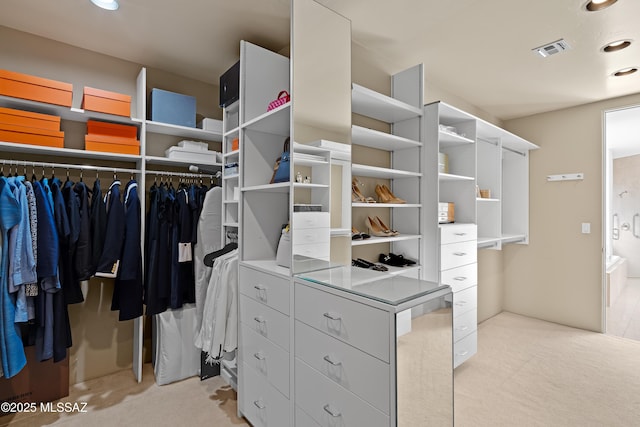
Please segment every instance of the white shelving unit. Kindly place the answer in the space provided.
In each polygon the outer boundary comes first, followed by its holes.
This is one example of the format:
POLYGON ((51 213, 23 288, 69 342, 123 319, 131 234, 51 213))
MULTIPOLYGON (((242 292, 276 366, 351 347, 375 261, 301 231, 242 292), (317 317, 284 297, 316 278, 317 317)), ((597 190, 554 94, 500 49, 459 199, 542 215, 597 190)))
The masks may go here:
POLYGON ((417 278, 420 274, 421 251, 420 246, 421 235, 420 212, 422 208, 420 186, 423 170, 421 155, 423 147, 422 139, 423 68, 421 64, 391 76, 391 96, 387 96, 356 84, 352 85, 352 112, 387 123, 391 132, 383 132, 356 125, 352 125, 352 144, 388 152, 389 160, 389 167, 359 163, 357 158, 352 160, 351 172, 353 177, 368 183, 366 188, 360 188, 366 197, 378 198, 373 191, 377 185, 386 185, 396 197, 403 199, 407 203, 365 203, 357 200, 352 203, 353 226, 359 231, 367 232, 367 216, 379 217, 392 229, 398 229, 399 235, 380 237, 373 236, 369 239, 359 240, 352 240, 352 258, 362 258, 372 262, 378 262, 378 253, 390 253, 401 254, 409 259, 416 260, 418 264, 411 268, 394 269, 395 274, 405 274, 417 278))

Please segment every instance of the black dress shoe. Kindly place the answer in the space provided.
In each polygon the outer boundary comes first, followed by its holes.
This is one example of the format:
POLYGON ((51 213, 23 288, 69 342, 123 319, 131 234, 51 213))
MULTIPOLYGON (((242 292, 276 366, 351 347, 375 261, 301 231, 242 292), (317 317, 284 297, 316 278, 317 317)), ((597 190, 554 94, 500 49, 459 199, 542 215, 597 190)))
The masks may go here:
POLYGON ((379 262, 389 265, 398 267, 402 267, 405 266, 404 262, 400 262, 397 258, 394 258, 389 255, 384 254, 380 254, 379 257, 379 262))
POLYGON ((363 259, 359 258, 355 260, 362 264, 368 266, 364 268, 370 268, 374 266, 375 264, 363 259))
POLYGON ((415 265, 416 263, 417 262, 406 258, 402 255, 398 255, 391 253, 389 253, 389 256, 393 259, 397 260, 398 263, 403 263, 403 265, 415 265))
POLYGON ((355 266, 367 269, 370 267, 368 264, 363 262, 358 259, 352 259, 352 266, 355 266))

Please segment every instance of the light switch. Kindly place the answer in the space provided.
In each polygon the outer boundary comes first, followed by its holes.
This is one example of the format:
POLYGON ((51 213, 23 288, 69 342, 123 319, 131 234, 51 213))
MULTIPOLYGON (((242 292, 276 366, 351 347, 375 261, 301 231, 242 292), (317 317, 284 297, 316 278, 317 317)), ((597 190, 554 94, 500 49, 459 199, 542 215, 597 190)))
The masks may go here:
POLYGON ((589 223, 582 223, 582 233, 585 234, 590 234, 590 228, 591 224, 589 223))

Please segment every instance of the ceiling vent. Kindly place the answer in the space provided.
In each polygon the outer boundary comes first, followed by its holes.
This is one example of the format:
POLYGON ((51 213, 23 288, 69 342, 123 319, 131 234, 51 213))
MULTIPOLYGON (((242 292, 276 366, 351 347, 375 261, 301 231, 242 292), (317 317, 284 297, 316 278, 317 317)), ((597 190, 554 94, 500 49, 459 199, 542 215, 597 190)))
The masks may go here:
POLYGON ((560 53, 570 49, 570 45, 563 39, 559 39, 559 40, 552 42, 536 48, 532 49, 532 51, 541 56, 546 58, 546 57, 560 53))

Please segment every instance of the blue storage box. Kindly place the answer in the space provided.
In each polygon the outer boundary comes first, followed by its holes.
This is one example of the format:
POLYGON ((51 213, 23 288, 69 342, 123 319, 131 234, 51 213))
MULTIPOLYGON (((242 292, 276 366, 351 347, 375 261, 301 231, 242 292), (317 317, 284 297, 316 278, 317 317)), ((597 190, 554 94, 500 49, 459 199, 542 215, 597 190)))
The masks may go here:
POLYGON ((150 120, 160 122, 196 128, 196 98, 191 96, 181 94, 155 88, 152 88, 149 100, 149 114, 150 120))

